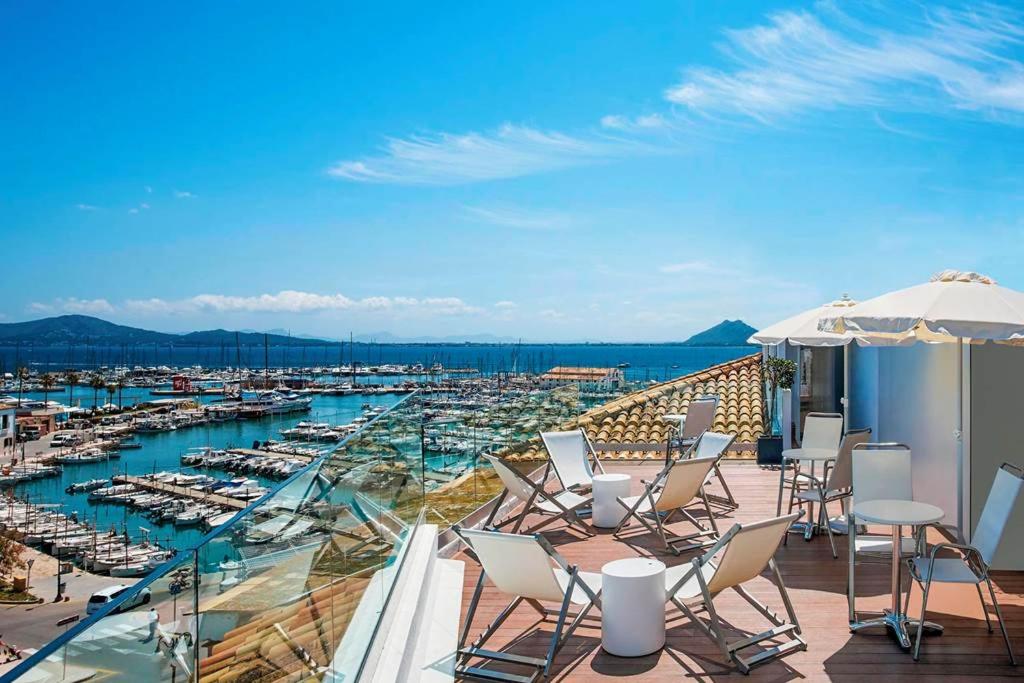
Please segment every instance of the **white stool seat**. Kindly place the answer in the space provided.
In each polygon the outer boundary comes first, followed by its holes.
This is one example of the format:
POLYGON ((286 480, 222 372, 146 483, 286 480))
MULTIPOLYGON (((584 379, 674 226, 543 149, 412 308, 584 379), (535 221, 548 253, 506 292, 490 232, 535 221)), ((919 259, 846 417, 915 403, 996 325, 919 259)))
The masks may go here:
POLYGON ((628 496, 631 484, 631 476, 627 474, 611 473, 609 474, 598 474, 593 477, 593 504, 591 522, 593 526, 603 528, 613 528, 618 526, 627 511, 617 501, 617 497, 628 496))
POLYGON ((628 657, 643 656, 661 649, 665 642, 665 565, 659 561, 640 557, 617 560, 605 564, 602 570, 601 618, 602 624, 602 648, 611 655, 628 657))

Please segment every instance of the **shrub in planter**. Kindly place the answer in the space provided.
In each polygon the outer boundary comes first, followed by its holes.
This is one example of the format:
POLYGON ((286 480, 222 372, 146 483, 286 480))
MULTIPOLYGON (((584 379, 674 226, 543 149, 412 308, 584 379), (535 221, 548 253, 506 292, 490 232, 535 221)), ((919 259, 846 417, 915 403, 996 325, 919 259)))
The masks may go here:
POLYGON ((762 385, 766 395, 766 400, 762 401, 763 421, 766 433, 758 438, 757 453, 757 463, 763 465, 781 465, 782 439, 777 407, 779 389, 787 390, 792 388, 797 367, 794 361, 782 358, 767 358, 761 364, 762 385))

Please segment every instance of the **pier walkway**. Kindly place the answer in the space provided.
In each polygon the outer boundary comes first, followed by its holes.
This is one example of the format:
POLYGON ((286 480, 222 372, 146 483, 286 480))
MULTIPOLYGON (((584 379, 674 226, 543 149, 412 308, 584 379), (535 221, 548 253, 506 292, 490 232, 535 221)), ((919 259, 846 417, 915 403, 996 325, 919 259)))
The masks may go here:
POLYGON ((113 478, 114 484, 131 484, 147 490, 169 493, 179 497, 189 498, 238 510, 244 509, 248 502, 213 493, 199 491, 186 487, 154 481, 150 479, 128 475, 118 475, 113 478))
POLYGON ((294 460, 308 464, 315 458, 307 455, 286 453, 260 449, 242 448, 233 447, 225 449, 227 453, 248 456, 255 456, 280 459, 285 460, 294 460))

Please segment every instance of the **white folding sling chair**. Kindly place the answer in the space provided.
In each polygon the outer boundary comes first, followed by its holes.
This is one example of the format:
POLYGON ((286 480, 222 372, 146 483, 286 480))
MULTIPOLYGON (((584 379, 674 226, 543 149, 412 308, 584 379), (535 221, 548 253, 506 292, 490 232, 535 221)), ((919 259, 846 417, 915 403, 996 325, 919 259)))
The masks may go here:
POLYGON ((834 559, 839 558, 827 509, 827 503, 838 501, 843 505, 844 519, 846 511, 845 504, 852 495, 853 482, 852 467, 852 451, 859 444, 868 442, 871 432, 869 428, 848 431, 843 438, 834 466, 828 468, 820 477, 807 472, 798 471, 794 476, 806 483, 808 487, 798 490, 794 486, 789 509, 791 513, 794 503, 801 506, 806 503, 818 503, 819 525, 826 530, 834 559))
MULTIPOLYGON (((852 448, 851 455, 853 489, 847 515, 847 528, 849 543, 848 576, 848 603, 850 624, 856 623, 855 594, 855 567, 858 557, 878 560, 891 561, 892 537, 888 535, 874 535, 859 534, 853 508, 856 502, 876 500, 913 500, 911 460, 911 450, 907 445, 896 443, 859 443, 852 448)), ((911 556, 915 551, 915 542, 913 537, 906 537, 901 540, 901 556, 911 556)))
POLYGON ((682 455, 695 444, 702 434, 712 428, 718 401, 717 396, 712 395, 693 399, 689 402, 686 414, 667 414, 662 416, 662 420, 669 423, 672 428, 669 432, 666 444, 666 461, 671 460, 673 447, 677 448, 682 455))
POLYGON ((453 529, 469 546, 481 565, 481 571, 466 616, 458 647, 456 676, 526 683, 548 676, 554 657, 594 605, 600 606, 601 575, 582 571, 566 562, 541 535, 518 535, 489 531, 462 529, 456 525, 453 529), (538 612, 542 619, 555 616, 555 626, 545 658, 531 657, 506 652, 482 649, 487 641, 520 604, 524 602, 538 612), (485 583, 488 578, 500 592, 515 597, 468 647, 466 643, 485 583), (468 665, 473 659, 526 667, 533 670, 529 676, 516 675, 478 665, 468 665), (560 604, 558 611, 543 607, 544 602, 560 604), (569 613, 574 606, 576 610, 575 616, 569 613), (571 616, 572 620, 566 627, 566 622, 571 616))
POLYGON ((703 633, 716 642, 723 656, 746 675, 754 667, 807 648, 806 642, 802 639, 800 625, 773 556, 790 525, 803 514, 795 513, 750 524, 736 524, 709 550, 689 563, 666 569, 666 598, 684 613, 703 633), (718 594, 729 588, 733 589, 773 625, 769 630, 728 643, 714 599, 718 594), (742 585, 763 573, 767 568, 772 573, 788 617, 788 621, 781 618, 749 593, 742 585), (756 645, 763 647, 761 651, 748 658, 740 657, 740 651, 756 645), (702 608, 708 613, 706 621, 698 615, 702 608))
POLYGON ((711 457, 717 458, 712 471, 706 480, 705 485, 709 484, 713 478, 717 479, 723 490, 724 496, 707 493, 708 500, 734 509, 739 506, 730 489, 720 469, 720 461, 734 441, 737 436, 710 431, 705 431, 688 453, 688 457, 694 458, 711 457))
POLYGON ((518 533, 529 514, 535 513, 548 517, 524 533, 533 533, 559 519, 563 519, 571 526, 578 528, 586 535, 593 534, 580 519, 578 515, 579 510, 590 505, 592 499, 573 492, 564 490, 556 493, 548 493, 543 490, 543 481, 539 484, 505 464, 500 458, 486 454, 481 455, 491 464, 505 487, 484 524, 484 528, 491 528, 507 496, 511 495, 523 502, 522 512, 492 527, 501 528, 514 523, 512 533, 518 533))
MULTIPOLYGON (((988 572, 1010 518, 1024 482, 1024 469, 1005 462, 997 472, 970 544, 938 543, 928 554, 925 537, 928 527, 939 527, 935 524, 919 527, 916 554, 908 562, 911 578, 922 587, 923 595, 920 622, 924 623, 930 589, 932 582, 975 584, 989 632, 994 632, 981 588, 982 582, 987 585, 1011 663, 1017 665, 1005 623, 988 572)), ((918 629, 913 655, 915 660, 919 659, 923 629, 918 629)), ((907 590, 907 606, 911 591, 907 590)))
POLYGON ((627 512, 613 534, 618 535, 631 519, 636 519, 650 532, 658 535, 666 549, 677 555, 684 551, 707 546, 714 543, 718 535, 717 523, 702 487, 718 458, 714 456, 675 461, 670 461, 653 482, 644 482, 645 490, 642 495, 617 498, 619 503, 627 512), (698 532, 680 537, 675 535, 670 539, 664 528, 678 512, 697 528, 698 532), (704 527, 691 513, 683 508, 699 498, 704 506, 711 528, 704 527), (689 542, 702 537, 710 537, 708 541, 688 544, 684 547, 675 547, 677 543, 689 542), (652 527, 646 518, 651 518, 656 526, 652 527))
POLYGON ((583 428, 564 432, 542 432, 541 436, 549 457, 549 462, 563 488, 570 491, 591 490, 594 471, 590 461, 592 457, 597 470, 603 474, 604 469, 593 448, 583 428))

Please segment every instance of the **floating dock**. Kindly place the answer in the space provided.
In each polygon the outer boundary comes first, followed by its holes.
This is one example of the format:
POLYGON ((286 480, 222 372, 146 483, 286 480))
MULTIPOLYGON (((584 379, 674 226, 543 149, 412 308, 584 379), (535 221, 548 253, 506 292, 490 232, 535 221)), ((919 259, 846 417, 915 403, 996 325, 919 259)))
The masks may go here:
POLYGON ((127 475, 120 475, 113 477, 114 484, 132 484, 140 488, 148 490, 167 493, 184 498, 189 498, 238 510, 243 509, 248 506, 248 502, 221 495, 199 491, 186 487, 159 482, 146 478, 127 475))

